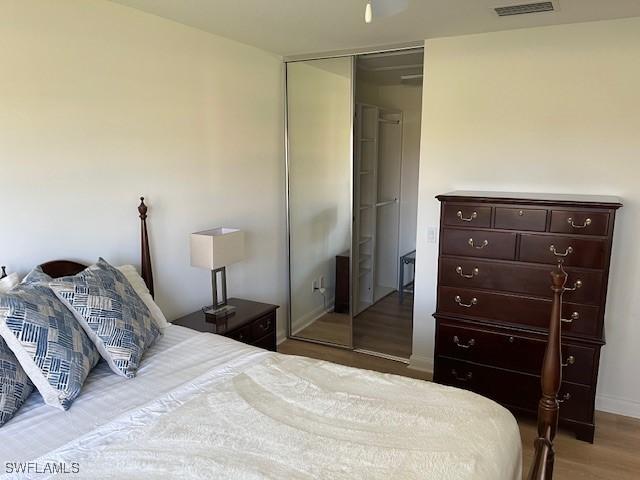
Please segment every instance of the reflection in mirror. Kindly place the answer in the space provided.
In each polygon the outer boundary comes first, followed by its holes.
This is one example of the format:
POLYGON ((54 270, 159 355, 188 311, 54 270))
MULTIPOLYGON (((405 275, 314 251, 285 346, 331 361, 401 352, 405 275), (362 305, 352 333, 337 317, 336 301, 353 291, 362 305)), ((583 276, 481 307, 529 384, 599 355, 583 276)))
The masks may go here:
POLYGON ((290 313, 290 334, 296 337, 347 346, 352 345, 349 281, 352 215, 351 203, 352 167, 352 57, 287 63, 287 112, 289 201, 290 273, 291 304, 290 313))

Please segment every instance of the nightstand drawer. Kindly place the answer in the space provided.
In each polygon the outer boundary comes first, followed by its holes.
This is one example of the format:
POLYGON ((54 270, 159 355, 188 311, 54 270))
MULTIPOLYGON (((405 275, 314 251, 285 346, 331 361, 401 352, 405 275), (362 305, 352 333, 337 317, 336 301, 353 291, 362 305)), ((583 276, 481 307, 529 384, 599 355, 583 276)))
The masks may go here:
POLYGON ((207 320, 202 310, 191 313, 174 321, 175 324, 203 332, 219 334, 243 343, 274 351, 276 350, 276 311, 279 306, 235 298, 230 298, 227 303, 235 308, 235 312, 231 316, 214 321, 207 320))
POLYGON ((252 325, 248 325, 243 327, 228 334, 227 336, 232 339, 245 343, 249 343, 253 341, 252 329, 252 325))
POLYGON ((276 343, 275 334, 271 333, 260 339, 254 342, 252 345, 259 348, 272 351, 276 351, 276 343))
POLYGON ((254 321, 251 325, 251 334, 254 339, 258 339, 266 335, 275 331, 276 317, 274 313, 271 313, 254 321))

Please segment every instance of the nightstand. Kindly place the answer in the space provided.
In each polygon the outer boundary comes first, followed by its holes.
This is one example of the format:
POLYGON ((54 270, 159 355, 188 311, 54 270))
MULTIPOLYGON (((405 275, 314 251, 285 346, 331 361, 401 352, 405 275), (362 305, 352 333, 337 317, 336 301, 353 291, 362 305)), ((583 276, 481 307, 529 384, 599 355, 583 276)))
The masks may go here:
POLYGON ((279 306, 235 298, 230 298, 227 303, 236 307, 235 314, 223 320, 218 320, 218 326, 214 323, 205 319, 205 314, 200 310, 182 317, 172 322, 174 325, 178 325, 202 332, 219 334, 247 344, 276 352, 276 311, 279 306))

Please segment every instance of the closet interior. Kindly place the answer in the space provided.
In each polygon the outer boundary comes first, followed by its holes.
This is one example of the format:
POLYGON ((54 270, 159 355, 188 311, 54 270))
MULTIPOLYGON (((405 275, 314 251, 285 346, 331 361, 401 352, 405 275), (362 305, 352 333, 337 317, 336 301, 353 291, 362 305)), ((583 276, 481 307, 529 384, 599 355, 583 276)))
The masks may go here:
POLYGON ((354 210, 355 224, 355 236, 358 240, 355 246, 354 279, 354 314, 356 315, 396 290, 398 273, 399 208, 402 149, 402 111, 387 109, 374 105, 358 103, 356 109, 354 180, 354 188, 356 203, 354 210))
POLYGON ((413 264, 402 260, 415 255, 415 240, 422 84, 423 52, 414 50, 358 56, 356 63, 356 101, 354 127, 354 182, 353 302, 353 344, 356 349, 379 354, 407 362, 411 353, 413 322, 413 299, 412 292, 413 264))

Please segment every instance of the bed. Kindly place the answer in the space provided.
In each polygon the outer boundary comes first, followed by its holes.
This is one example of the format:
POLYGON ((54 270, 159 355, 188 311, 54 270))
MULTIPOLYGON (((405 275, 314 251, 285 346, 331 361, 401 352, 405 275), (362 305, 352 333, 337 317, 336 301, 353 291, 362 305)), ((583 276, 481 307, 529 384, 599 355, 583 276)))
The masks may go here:
MULTIPOLYGON (((325 478, 338 479, 498 479, 513 480, 521 478, 521 443, 518 425, 510 412, 492 401, 470 392, 413 379, 346 367, 322 361, 264 351, 221 336, 197 332, 178 326, 169 326, 160 340, 146 353, 137 376, 131 380, 113 374, 103 361, 91 372, 72 408, 65 412, 46 406, 39 395, 33 393, 19 412, 0 431, 0 458, 5 474, 3 478, 50 478, 55 470, 68 472, 71 478, 230 478, 237 479, 272 478, 295 479, 325 478)), ((556 428, 541 428, 541 438, 536 443, 536 464, 530 478, 549 478, 553 459, 552 439, 556 428)), ((151 264, 146 229, 146 206, 141 204, 143 277, 152 290, 151 264)), ((49 274, 61 277, 85 267, 70 261, 43 264, 49 274)))
POLYGON ((79 473, 72 478, 281 478, 286 479, 327 478, 410 479, 417 478, 460 479, 519 479, 521 468, 520 435, 515 419, 507 410, 489 400, 469 392, 411 379, 350 368, 316 360, 268 352, 216 335, 196 332, 173 325, 148 353, 136 379, 130 380, 113 375, 103 361, 91 374, 73 408, 64 413, 43 405, 39 396, 33 394, 17 416, 3 428, 2 436, 12 441, 0 443, 0 457, 4 461, 34 461, 39 465, 51 464, 78 465, 79 473))

